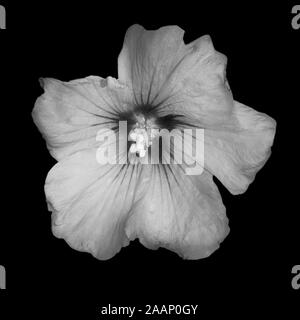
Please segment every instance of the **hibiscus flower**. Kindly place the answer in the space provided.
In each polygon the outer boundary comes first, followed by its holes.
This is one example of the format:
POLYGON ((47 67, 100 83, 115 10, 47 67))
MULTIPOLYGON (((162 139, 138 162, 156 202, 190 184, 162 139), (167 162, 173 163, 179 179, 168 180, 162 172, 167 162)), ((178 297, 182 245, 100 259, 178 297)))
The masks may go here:
POLYGON ((270 117, 234 100, 227 81, 225 73, 227 59, 224 55, 216 51, 209 36, 203 36, 187 45, 183 41, 184 30, 176 26, 167 26, 154 31, 147 31, 138 24, 128 28, 118 62, 118 79, 93 76, 68 82, 64 82, 53 79, 41 79, 45 93, 37 99, 32 115, 35 123, 45 138, 50 153, 59 162, 49 171, 45 184, 45 191, 48 207, 52 212, 52 229, 55 236, 64 239, 73 249, 89 252, 99 259, 109 259, 136 237, 146 248, 155 249, 165 247, 188 259, 197 259, 206 257, 216 250, 229 232, 228 221, 219 191, 213 180, 213 175, 234 195, 245 192, 258 170, 264 165, 270 154, 275 132, 276 122, 270 117), (185 164, 163 163, 161 157, 158 164, 143 164, 141 160, 150 147, 147 138, 146 128, 170 129, 204 128, 204 157, 203 172, 198 175, 186 175, 185 164), (119 133, 118 121, 126 121, 128 125, 126 134, 118 135, 116 143, 120 148, 124 141, 131 141, 122 156, 135 157, 135 161, 99 164, 96 154, 108 145, 97 138, 97 132, 108 129, 119 133))

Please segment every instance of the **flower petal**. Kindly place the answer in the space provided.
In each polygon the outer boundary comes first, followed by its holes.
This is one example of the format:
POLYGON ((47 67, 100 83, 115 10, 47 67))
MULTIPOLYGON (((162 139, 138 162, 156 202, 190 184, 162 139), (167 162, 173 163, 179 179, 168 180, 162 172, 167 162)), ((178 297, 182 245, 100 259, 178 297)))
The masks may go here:
POLYGON ((181 28, 174 26, 163 27, 155 31, 146 31, 141 25, 133 25, 127 31, 125 38, 123 47, 118 59, 118 68, 119 80, 128 85, 132 86, 135 98, 137 104, 143 104, 152 103, 156 96, 161 90, 172 71, 180 61, 185 52, 184 44, 182 40, 184 32, 181 28))
POLYGON ((50 210, 52 211, 52 229, 55 236, 65 239, 71 247, 77 250, 90 252, 99 259, 108 259, 115 255, 122 247, 127 245, 129 241, 124 231, 124 227, 128 216, 130 214, 133 202, 136 197, 135 193, 141 168, 140 166, 124 165, 100 165, 96 160, 96 153, 94 149, 88 151, 78 152, 58 162, 49 172, 46 180, 45 191, 50 210))
POLYGON ((161 246, 176 252, 181 256, 187 259, 194 259, 205 258, 218 248, 220 242, 225 238, 229 231, 225 210, 219 193, 217 188, 213 182, 210 174, 206 172, 199 176, 186 176, 179 165, 152 165, 150 166, 145 166, 142 173, 143 181, 148 187, 146 192, 139 202, 136 203, 134 208, 136 213, 131 215, 126 226, 126 233, 131 240, 138 237, 141 243, 147 247, 153 249, 161 246))
POLYGON ((234 107, 234 101, 226 77, 226 70, 227 60, 226 56, 215 50, 210 36, 206 35, 185 46, 186 54, 180 65, 179 64, 168 81, 165 90, 173 93, 167 101, 167 103, 161 107, 163 113, 170 112, 184 116, 185 122, 192 124, 196 121, 201 123, 202 128, 222 125, 226 121, 230 120, 234 107))
POLYGON ((42 83, 45 93, 37 100, 32 114, 34 121, 45 138, 50 152, 55 159, 59 160, 77 151, 87 149, 95 146, 97 132, 103 128, 112 128, 118 119, 118 113, 127 109, 127 102, 130 106, 131 94, 127 87, 119 84, 118 81, 110 77, 106 79, 94 76, 85 78, 68 82, 64 82, 53 79, 43 79, 42 83))
POLYGON ((204 123, 216 123, 231 115, 233 107, 233 98, 226 81, 225 72, 227 58, 222 54, 216 51, 209 36, 203 36, 186 46, 183 41, 184 30, 176 26, 164 27, 154 31, 146 31, 142 26, 134 25, 128 29, 125 38, 123 48, 119 56, 118 63, 119 80, 132 86, 137 104, 160 105, 161 116, 172 113, 189 117, 192 109, 194 114, 191 121, 196 117, 201 118, 204 123))
POLYGON ((245 192, 250 183, 254 180, 256 174, 262 167, 270 156, 276 128, 276 122, 270 117, 240 103, 235 101, 233 117, 231 122, 224 123, 224 125, 218 129, 206 129, 204 135, 205 144, 204 149, 205 168, 215 175, 232 194, 239 194, 245 192))

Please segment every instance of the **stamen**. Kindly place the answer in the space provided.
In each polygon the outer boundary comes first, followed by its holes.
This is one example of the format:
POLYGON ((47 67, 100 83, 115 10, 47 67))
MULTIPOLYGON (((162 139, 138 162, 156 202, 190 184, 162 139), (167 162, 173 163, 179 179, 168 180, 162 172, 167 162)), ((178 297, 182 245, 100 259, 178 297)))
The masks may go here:
POLYGON ((146 154, 147 148, 152 144, 152 140, 156 135, 153 129, 153 124, 151 120, 145 120, 144 116, 140 115, 139 115, 137 116, 136 117, 137 121, 134 127, 130 132, 129 135, 129 140, 134 141, 136 142, 131 145, 131 146, 129 150, 130 153, 138 153, 140 157, 144 157, 146 154))

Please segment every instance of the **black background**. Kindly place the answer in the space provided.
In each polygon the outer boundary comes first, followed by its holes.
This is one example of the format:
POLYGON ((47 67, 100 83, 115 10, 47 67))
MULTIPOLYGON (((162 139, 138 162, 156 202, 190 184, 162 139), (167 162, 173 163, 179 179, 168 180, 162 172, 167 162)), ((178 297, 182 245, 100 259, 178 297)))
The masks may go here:
MULTIPOLYGON (((298 177, 299 159, 297 154, 299 119, 299 51, 300 30, 293 30, 291 24, 293 4, 263 4, 205 5, 200 2, 186 3, 157 4, 153 2, 140 2, 136 4, 94 1, 64 4, 47 1, 37 4, 13 4, 2 1, 7 11, 7 30, 0 30, 1 86, 2 180, 1 240, 0 263, 7 269, 7 291, 1 291, 0 298, 11 316, 15 313, 45 316, 50 314, 55 318, 61 318, 63 310, 69 319, 73 313, 82 313, 85 319, 99 319, 99 308, 108 303, 116 305, 173 304, 199 304, 200 312, 198 318, 206 314, 238 315, 242 317, 247 313, 255 316, 294 312, 300 291, 291 289, 292 266, 300 263, 299 240, 298 177), (51 233, 50 214, 47 210, 43 188, 46 175, 55 162, 48 152, 44 141, 30 118, 35 99, 43 93, 38 81, 38 77, 52 77, 66 81, 93 75, 117 77, 117 57, 122 47, 125 30, 134 23, 140 23, 148 30, 171 24, 178 25, 186 31, 185 41, 189 42, 205 34, 210 34, 216 49, 228 57, 227 77, 235 99, 273 117, 278 122, 272 156, 244 195, 236 196, 232 195, 217 181, 230 222, 230 234, 215 253, 207 259, 195 261, 184 261, 172 252, 162 249, 150 251, 135 241, 109 261, 98 261, 90 255, 72 250, 63 240, 56 239, 51 233)), ((175 318, 161 315, 160 319, 175 318)))

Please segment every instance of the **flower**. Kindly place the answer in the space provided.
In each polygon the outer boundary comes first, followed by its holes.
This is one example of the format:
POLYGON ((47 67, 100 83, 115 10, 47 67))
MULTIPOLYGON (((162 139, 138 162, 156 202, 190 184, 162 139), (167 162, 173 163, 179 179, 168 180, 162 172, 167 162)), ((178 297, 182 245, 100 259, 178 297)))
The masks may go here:
MULTIPOLYGON (((167 26, 154 31, 147 31, 138 24, 128 28, 118 62, 118 80, 111 77, 106 79, 96 76, 65 82, 52 79, 42 79, 45 93, 37 99, 32 115, 35 123, 46 140, 49 151, 58 162, 50 171, 46 179, 45 190, 48 207, 52 212, 52 229, 55 236, 66 240, 71 247, 78 250, 89 252, 99 259, 109 259, 131 240, 138 238, 145 247, 155 249, 161 246, 174 251, 185 259, 197 259, 206 257, 216 250, 229 232, 228 221, 219 191, 213 181, 215 175, 233 195, 244 193, 269 156, 275 133, 276 122, 270 117, 234 100, 225 76, 226 57, 215 50, 209 36, 204 36, 186 45, 183 41, 184 30, 176 26, 167 26), (201 175, 187 175, 183 165, 173 163, 145 165, 141 161, 155 136, 147 136, 147 129, 156 127, 162 129, 203 128, 205 133, 204 146, 204 170, 201 175), (108 145, 95 139, 99 130, 108 129, 117 131, 117 121, 127 121, 130 146, 123 155, 136 157, 133 163, 99 164, 96 159, 96 150, 102 150, 108 145)), ((128 138, 127 134, 119 137, 119 145, 128 138)))

